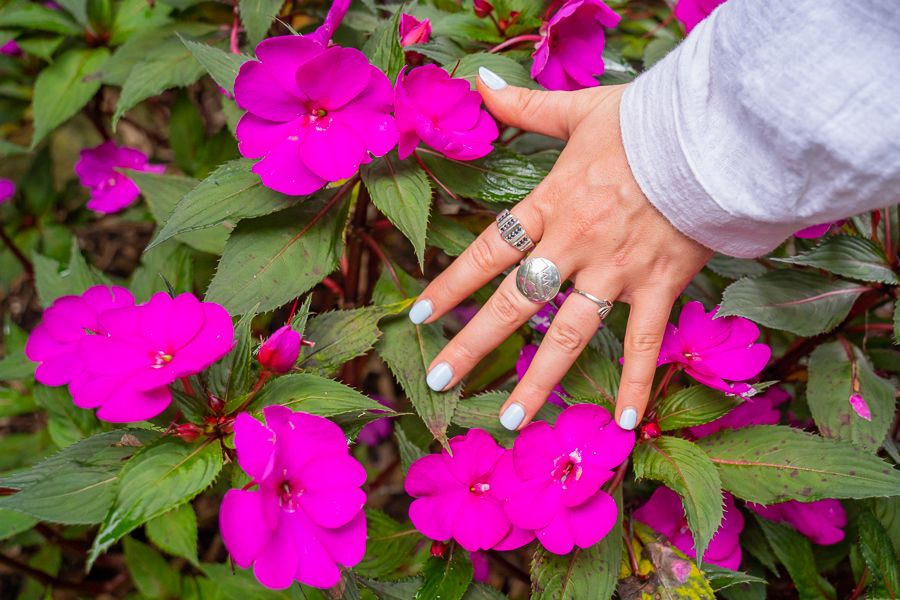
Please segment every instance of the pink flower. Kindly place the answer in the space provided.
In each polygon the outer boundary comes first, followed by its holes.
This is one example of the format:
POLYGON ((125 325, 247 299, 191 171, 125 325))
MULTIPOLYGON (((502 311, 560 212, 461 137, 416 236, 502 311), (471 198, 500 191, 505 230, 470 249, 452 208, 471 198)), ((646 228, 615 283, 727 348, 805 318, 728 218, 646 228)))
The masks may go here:
POLYGON ((738 429, 753 425, 773 425, 779 423, 781 414, 777 407, 789 399, 788 393, 778 388, 773 387, 768 389, 761 395, 754 397, 746 398, 744 402, 721 417, 709 423, 688 428, 691 434, 698 438, 706 437, 724 429, 738 429))
POLYGON ((562 5, 546 24, 542 39, 536 44, 531 72, 532 78, 549 90, 575 90, 600 85, 597 79, 604 71, 605 67, 602 57, 605 41, 605 28, 615 28, 621 17, 600 0, 569 0, 562 5))
POLYGON ((439 454, 432 454, 419 459, 410 466, 405 482, 405 491, 415 499, 409 508, 409 516, 414 526, 426 537, 439 541, 454 539, 469 552, 491 549, 512 549, 525 544, 534 537, 529 532, 517 530, 503 511, 503 497, 498 495, 495 469, 501 458, 507 454, 484 430, 472 429, 465 435, 452 438, 449 443, 453 456, 445 449, 439 454))
POLYGON ((861 418, 867 421, 871 421, 872 417, 870 409, 867 403, 862 395, 858 393, 852 393, 848 400, 855 413, 861 418))
POLYGON ((687 34, 701 21, 711 14, 713 10, 727 0, 678 0, 674 13, 675 17, 684 25, 687 34))
POLYGON ((86 369, 69 386, 75 405, 87 409, 98 408, 97 417, 110 422, 132 422, 153 418, 167 408, 172 399, 168 385, 181 378, 197 374, 227 354, 232 349, 234 333, 230 316, 219 304, 198 301, 192 294, 182 294, 173 299, 167 293, 157 293, 146 304, 108 310, 98 315, 97 326, 106 335, 89 335, 80 343, 79 350, 86 369))
POLYGON ((344 434, 338 426, 324 418, 290 410, 282 406, 269 406, 264 409, 265 425, 245 413, 239 414, 235 422, 234 442, 238 463, 258 487, 255 491, 232 489, 225 494, 220 511, 220 528, 225 545, 235 563, 243 569, 253 565, 254 575, 265 587, 285 590, 295 582, 326 589, 337 584, 342 576, 338 566, 352 567, 362 559, 365 552, 367 527, 363 507, 367 496, 360 488, 367 477, 362 465, 350 456, 344 434))
POLYGON ((80 159, 76 164, 74 170, 79 177, 82 185, 90 189, 91 196, 87 204, 89 209, 102 213, 113 213, 121 210, 134 202, 140 194, 140 189, 131 179, 116 169, 128 169, 161 174, 166 168, 161 165, 150 165, 145 154, 133 148, 117 146, 113 141, 106 141, 98 146, 80 151, 80 159))
POLYGON ((427 43, 430 39, 432 30, 430 22, 427 18, 420 21, 410 14, 403 13, 400 20, 399 29, 400 43, 402 47, 427 43))
POLYGON ((797 231, 794 233, 794 237, 805 239, 813 239, 821 237, 828 233, 832 228, 841 226, 844 222, 843 219, 835 222, 829 222, 811 226, 797 231))
POLYGON ((676 363, 684 366, 686 372, 699 382, 711 388, 734 394, 745 394, 752 389, 747 383, 727 383, 726 381, 743 382, 757 376, 765 366, 772 354, 769 345, 755 342, 760 334, 758 327, 752 322, 742 317, 713 318, 717 309, 707 313, 701 303, 693 301, 686 304, 681 311, 678 327, 668 323, 662 345, 658 365, 676 363))
POLYGON ((395 113, 399 135, 399 157, 403 159, 410 156, 420 141, 450 158, 458 160, 473 160, 485 156, 493 150, 492 143, 498 136, 497 124, 483 107, 480 93, 471 90, 467 80, 453 78, 445 71, 435 65, 425 65, 399 74, 395 88, 395 113))
POLYGON ((845 535, 842 528, 847 525, 847 514, 841 503, 834 499, 824 499, 808 503, 803 503, 796 501, 790 501, 769 506, 747 503, 747 507, 766 519, 778 522, 786 523, 818 545, 829 545, 837 543, 843 540, 845 535))
POLYGON ((327 48, 309 37, 290 35, 265 39, 255 48, 259 60, 243 63, 235 82, 235 97, 238 104, 248 111, 240 120, 237 130, 240 151, 246 158, 262 158, 252 169, 267 187, 289 195, 311 194, 329 182, 342 180, 355 174, 360 165, 370 161, 369 153, 379 157, 390 151, 397 142, 396 126, 391 115, 391 86, 386 76, 371 64, 359 50, 334 46, 327 48))
POLYGON ((340 25, 348 10, 352 0, 334 0, 329 10, 323 23, 316 30, 305 37, 317 41, 324 47, 328 45, 334 33, 340 25))
POLYGON ((572 292, 572 288, 564 292, 558 293, 553 300, 543 305, 539 311, 529 319, 529 325, 541 334, 546 334, 551 324, 553 319, 565 301, 572 292))
POLYGON ((302 338, 299 333, 293 330, 290 325, 285 325, 277 330, 260 346, 257 359, 262 367, 279 374, 286 373, 292 369, 300 353, 302 338))
MULTIPOLYGON (((519 359, 517 361, 515 366, 518 379, 521 380, 531 364, 538 350, 538 346, 534 344, 526 344, 521 350, 519 359)), ((561 385, 556 385, 547 400, 553 404, 562 407, 568 406, 564 399, 568 395, 561 385)))
MULTIPOLYGON (((357 442, 371 447, 375 447, 383 441, 390 437, 393 427, 391 417, 384 417, 370 422, 361 428, 357 436, 357 442)), ((392 409, 396 408, 394 404, 388 400, 376 395, 370 396, 382 405, 392 409)))
POLYGON ((108 310, 132 306, 135 300, 127 289, 120 287, 94 286, 79 296, 64 296, 56 299, 50 307, 45 310, 41 321, 31 333, 26 344, 25 353, 30 360, 39 363, 35 372, 35 379, 44 385, 57 386, 69 384, 83 372, 85 363, 81 356, 80 347, 84 340, 90 336, 101 336, 106 334, 99 321, 100 316, 108 310))
MULTIPOLYGON (((648 501, 633 513, 633 518, 666 536, 673 545, 686 555, 696 559, 693 537, 686 520, 681 500, 675 492, 665 486, 661 486, 655 490, 648 501)), ((739 543, 739 536, 744 526, 744 517, 734 504, 734 498, 725 491, 724 496, 725 507, 723 520, 710 542, 702 561, 733 570, 738 570, 741 560, 741 549, 739 543)))
POLYGON ((14 56, 18 56, 22 53, 21 49, 15 40, 11 39, 4 44, 0 47, 0 55, 14 56))
POLYGON ((547 550, 556 554, 567 554, 576 546, 586 549, 606 536, 615 524, 617 513, 615 502, 601 487, 613 474, 613 469, 626 459, 634 446, 634 433, 620 428, 604 408, 589 404, 579 404, 565 409, 552 427, 545 422, 533 422, 521 431, 511 452, 506 454, 497 466, 492 483, 506 500, 505 511, 514 526, 527 530, 534 530, 538 539, 547 550))
POLYGON ((0 178, 0 204, 2 204, 13 198, 16 192, 16 186, 13 181, 8 179, 0 178))
POLYGON ((476 15, 480 18, 484 18, 491 14, 494 8, 492 4, 487 0, 473 0, 473 8, 476 15))

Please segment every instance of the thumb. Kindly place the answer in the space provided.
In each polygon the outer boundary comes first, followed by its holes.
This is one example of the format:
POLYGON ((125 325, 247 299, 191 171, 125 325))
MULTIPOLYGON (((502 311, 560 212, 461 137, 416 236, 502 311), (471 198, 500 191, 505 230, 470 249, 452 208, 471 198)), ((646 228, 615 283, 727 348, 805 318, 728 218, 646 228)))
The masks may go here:
POLYGON ((572 131, 587 111, 588 102, 583 90, 574 92, 562 91, 541 91, 511 86, 498 74, 485 67, 480 67, 476 81, 477 88, 484 100, 486 106, 492 115, 507 125, 564 140, 568 139, 572 131))

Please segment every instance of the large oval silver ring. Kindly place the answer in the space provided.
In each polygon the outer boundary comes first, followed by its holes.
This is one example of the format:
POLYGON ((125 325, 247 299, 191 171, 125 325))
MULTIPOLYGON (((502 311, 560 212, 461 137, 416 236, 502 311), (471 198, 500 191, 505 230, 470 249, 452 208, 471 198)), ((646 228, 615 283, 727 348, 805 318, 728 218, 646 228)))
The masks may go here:
POLYGON ((547 258, 537 257, 530 257, 522 262, 517 271, 516 278, 517 289, 527 299, 535 303, 545 303, 554 298, 559 291, 561 283, 560 271, 555 264, 547 258))

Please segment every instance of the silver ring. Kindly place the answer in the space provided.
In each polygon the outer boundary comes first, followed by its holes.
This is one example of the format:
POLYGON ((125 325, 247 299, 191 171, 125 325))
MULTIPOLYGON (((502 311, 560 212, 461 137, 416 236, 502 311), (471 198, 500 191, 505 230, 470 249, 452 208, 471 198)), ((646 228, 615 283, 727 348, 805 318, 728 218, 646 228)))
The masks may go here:
POLYGON ((516 217, 508 210, 504 210, 495 217, 497 225, 501 238, 507 243, 520 252, 527 253, 536 246, 526 232, 524 228, 516 217))
POLYGON ((545 303, 554 298, 559 291, 561 283, 560 272, 554 263, 548 259, 539 257, 532 257, 523 261, 516 274, 516 285, 520 293, 533 303, 545 303))
POLYGON ((613 303, 607 300, 601 299, 583 290, 573 288, 574 292, 584 297, 594 303, 597 304, 599 308, 597 313, 601 320, 605 319, 611 311, 613 307, 613 303))

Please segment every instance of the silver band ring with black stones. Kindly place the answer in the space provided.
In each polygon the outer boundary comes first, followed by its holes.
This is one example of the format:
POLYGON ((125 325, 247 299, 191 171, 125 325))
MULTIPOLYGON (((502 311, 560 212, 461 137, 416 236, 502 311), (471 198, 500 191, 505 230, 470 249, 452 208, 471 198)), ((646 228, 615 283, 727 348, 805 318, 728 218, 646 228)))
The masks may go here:
POLYGON ((526 253, 533 249, 535 245, 517 218, 508 210, 504 210, 495 217, 497 225, 501 238, 507 243, 520 252, 526 253))

